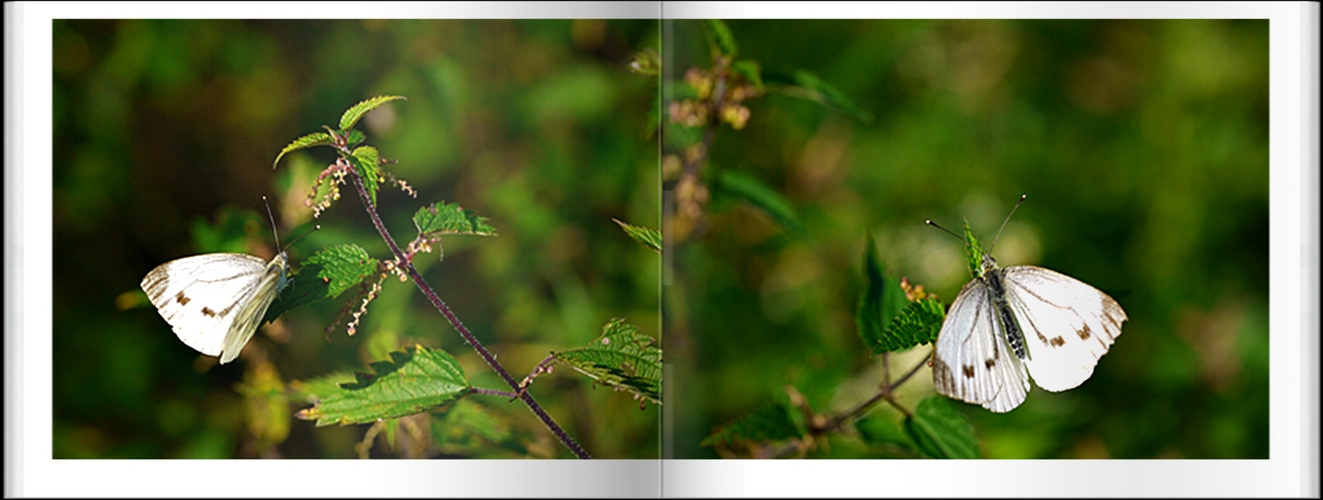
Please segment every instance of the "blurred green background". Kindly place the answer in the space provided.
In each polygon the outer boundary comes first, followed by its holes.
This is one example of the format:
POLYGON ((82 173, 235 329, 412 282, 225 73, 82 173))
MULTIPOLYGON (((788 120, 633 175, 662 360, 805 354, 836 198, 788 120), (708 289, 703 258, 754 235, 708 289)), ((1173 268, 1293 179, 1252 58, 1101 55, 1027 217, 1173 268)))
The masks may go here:
MULTIPOLYGON (((506 388, 412 285, 388 279, 353 338, 345 334, 345 319, 324 334, 353 294, 291 312, 256 335, 239 361, 221 367, 179 342, 138 289, 141 278, 159 263, 191 254, 235 248, 268 258, 275 252, 261 196, 268 195, 284 243, 307 231, 312 211, 303 205, 317 173, 335 158, 326 147, 288 155, 274 172, 270 165, 285 143, 338 121, 341 112, 363 99, 388 93, 408 97, 371 112, 359 126, 386 157, 399 160, 388 168, 418 191, 417 200, 387 185, 379 196, 382 217, 401 245, 413 237, 412 213, 437 201, 456 202, 490 219, 499 237, 446 237, 444 263, 433 253, 416 259, 422 273, 467 326, 520 379, 552 350, 579 347, 595 337, 612 317, 624 317, 648 335, 660 338, 660 255, 631 240, 611 219, 660 228, 660 195, 656 140, 647 124, 657 93, 657 80, 627 71, 633 53, 660 45, 657 20, 409 21, 318 21, 62 20, 54 22, 54 262, 54 457, 59 458, 353 457, 369 426, 316 428, 289 415, 307 405, 279 394, 286 383, 338 371, 361 370, 390 350, 417 343, 455 353, 477 387, 506 388)), ((654 458, 659 456, 659 411, 566 370, 539 378, 530 391, 557 421, 597 458, 654 458)), ((495 396, 464 399, 488 427, 480 433, 431 426, 437 446, 429 451, 379 439, 370 456, 569 457, 566 451, 524 406, 495 396)), ((350 187, 344 197, 317 221, 323 227, 292 246, 293 264, 328 244, 357 243, 379 259, 389 255, 350 187)), ((402 437, 429 427, 414 420, 402 437)))
MULTIPOLYGON (((757 207, 717 197, 705 209, 706 230, 673 247, 664 293, 669 401, 667 457, 718 457, 713 448, 698 445, 709 432, 796 388, 818 412, 843 411, 875 394, 882 368, 857 336, 854 313, 864 286, 861 261, 866 244, 876 244, 890 272, 937 293, 948 305, 969 277, 960 242, 923 223, 928 218, 959 232, 962 217, 988 242, 1021 194, 1029 195, 993 251, 1002 265, 1033 264, 1058 270, 1114 295, 1130 316, 1122 335, 1083 386, 1060 394, 1034 388, 1023 405, 1009 414, 993 414, 974 405, 958 405, 975 427, 984 456, 1006 458, 1266 458, 1268 454, 1268 22, 1263 20, 896 20, 729 20, 741 59, 756 61, 764 69, 809 70, 875 115, 868 123, 812 103, 776 93, 746 101, 752 115, 743 131, 723 125, 713 138, 709 168, 739 171, 758 179, 790 200, 807 235, 794 238, 757 207)), ((666 21, 664 60, 673 83, 689 68, 712 66, 700 21, 666 21)), ((808 456, 836 458, 904 456, 848 433, 836 433, 808 456)), ((908 408, 933 394, 930 371, 925 367, 899 391, 908 408)), ((931 350, 924 346, 893 358, 897 374, 920 362, 931 350)), ((880 404, 871 414, 896 422, 899 412, 880 404)))

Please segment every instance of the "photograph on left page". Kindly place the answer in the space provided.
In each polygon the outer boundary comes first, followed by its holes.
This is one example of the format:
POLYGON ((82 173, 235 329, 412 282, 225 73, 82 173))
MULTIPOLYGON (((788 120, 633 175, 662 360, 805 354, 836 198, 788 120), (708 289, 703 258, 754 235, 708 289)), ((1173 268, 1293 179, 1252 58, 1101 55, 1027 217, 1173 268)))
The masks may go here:
POLYGON ((658 24, 657 20, 58 20, 53 21, 53 242, 53 427, 53 458, 345 458, 655 459, 660 457, 661 366, 660 283, 660 174, 658 168, 658 24))

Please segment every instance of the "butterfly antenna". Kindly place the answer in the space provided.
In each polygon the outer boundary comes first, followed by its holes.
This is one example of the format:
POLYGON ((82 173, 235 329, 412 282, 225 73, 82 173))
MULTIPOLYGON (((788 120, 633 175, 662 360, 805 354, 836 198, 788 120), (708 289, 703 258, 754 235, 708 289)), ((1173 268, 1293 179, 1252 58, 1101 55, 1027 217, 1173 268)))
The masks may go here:
POLYGON ((266 207, 273 232, 273 234, 277 248, 281 248, 279 243, 278 232, 276 231, 276 227, 273 214, 271 210, 266 196, 264 194, 262 198, 266 207))
POLYGON ((315 225, 313 228, 299 235, 290 242, 288 246, 291 246, 298 241, 309 234, 313 231, 320 229, 320 225, 315 225))
POLYGON ((1027 194, 1022 194, 1020 199, 1005 219, 994 238, 993 242, 988 251, 991 252, 991 249, 994 248, 1000 236, 1006 225, 1015 212, 1027 197, 1027 194))
POLYGON ((939 225, 930 219, 926 219, 924 222, 943 231, 964 242, 964 238, 953 232, 939 225))

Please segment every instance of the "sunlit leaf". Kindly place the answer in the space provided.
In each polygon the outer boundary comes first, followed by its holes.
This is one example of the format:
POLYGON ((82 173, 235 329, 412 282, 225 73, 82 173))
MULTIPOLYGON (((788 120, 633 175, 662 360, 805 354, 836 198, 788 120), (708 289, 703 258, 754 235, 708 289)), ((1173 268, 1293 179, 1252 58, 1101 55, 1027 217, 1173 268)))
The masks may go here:
POLYGON ((378 152, 375 148, 368 146, 362 146, 354 149, 349 160, 364 182, 365 187, 374 206, 378 203, 376 196, 381 179, 380 168, 380 157, 378 152))
POLYGON ((606 324, 601 334, 585 347, 551 353, 555 359, 607 386, 626 390, 658 404, 662 404, 662 350, 656 346, 655 339, 639 333, 637 327, 617 318, 606 324))
POLYGON ((345 111, 341 118, 339 126, 340 131, 347 131, 354 127, 360 118, 368 112, 387 102, 397 100, 407 100, 407 98, 400 96, 392 96, 388 95, 375 97, 365 100, 357 104, 345 111))
POLYGON ((277 166, 280 160, 285 154, 305 148, 322 145, 329 145, 333 144, 333 138, 329 133, 323 132, 315 132, 296 139, 282 149, 273 163, 273 169, 277 166))
POLYGON ((456 234, 486 236, 497 236, 497 230, 491 226, 487 218, 477 215, 476 211, 464 209, 457 203, 447 203, 443 201, 420 208, 413 217, 413 221, 420 235, 425 238, 433 238, 446 234, 456 234))
POLYGON ((662 236, 659 231, 647 227, 628 224, 617 219, 611 219, 615 222, 632 238, 637 241, 660 253, 662 250, 662 236))
POLYGON ((445 351, 416 346, 403 352, 392 352, 390 361, 371 362, 372 373, 355 373, 355 381, 342 383, 326 393, 313 393, 319 403, 298 413, 298 417, 305 420, 315 420, 318 426, 337 424, 344 425, 369 422, 415 414, 443 405, 468 394, 470 389, 467 377, 456 359, 445 351))

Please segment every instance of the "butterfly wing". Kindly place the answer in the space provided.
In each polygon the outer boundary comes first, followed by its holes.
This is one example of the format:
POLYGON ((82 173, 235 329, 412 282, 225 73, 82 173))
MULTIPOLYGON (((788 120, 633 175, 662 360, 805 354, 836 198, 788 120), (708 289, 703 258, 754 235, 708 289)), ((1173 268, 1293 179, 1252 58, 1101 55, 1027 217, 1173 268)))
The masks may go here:
POLYGON ((252 337, 274 299, 286 285, 286 275, 288 268, 287 256, 283 252, 266 265, 260 279, 244 300, 235 319, 226 333, 220 363, 225 364, 236 358, 244 346, 252 337))
POLYGON ((1024 362, 1036 384, 1046 390, 1057 392, 1077 387, 1090 377, 1100 357, 1105 354, 1121 331, 1121 324, 1128 318, 1115 299, 1085 283, 1060 273, 1035 266, 1012 266, 1001 270, 1008 303, 1023 329, 1028 359, 1024 362))
POLYGON ((1028 372, 1011 350, 995 313, 990 289, 983 279, 976 278, 965 285, 956 298, 939 332, 932 365, 935 389, 945 396, 982 406, 994 412, 1008 412, 1023 402, 1029 389, 1028 372))
POLYGON ((205 355, 218 356, 225 349, 227 336, 239 312, 249 301, 249 293, 265 275, 268 266, 265 260, 249 255, 234 253, 213 253, 178 259, 162 264, 148 273, 140 284, 150 300, 181 341, 205 355))

